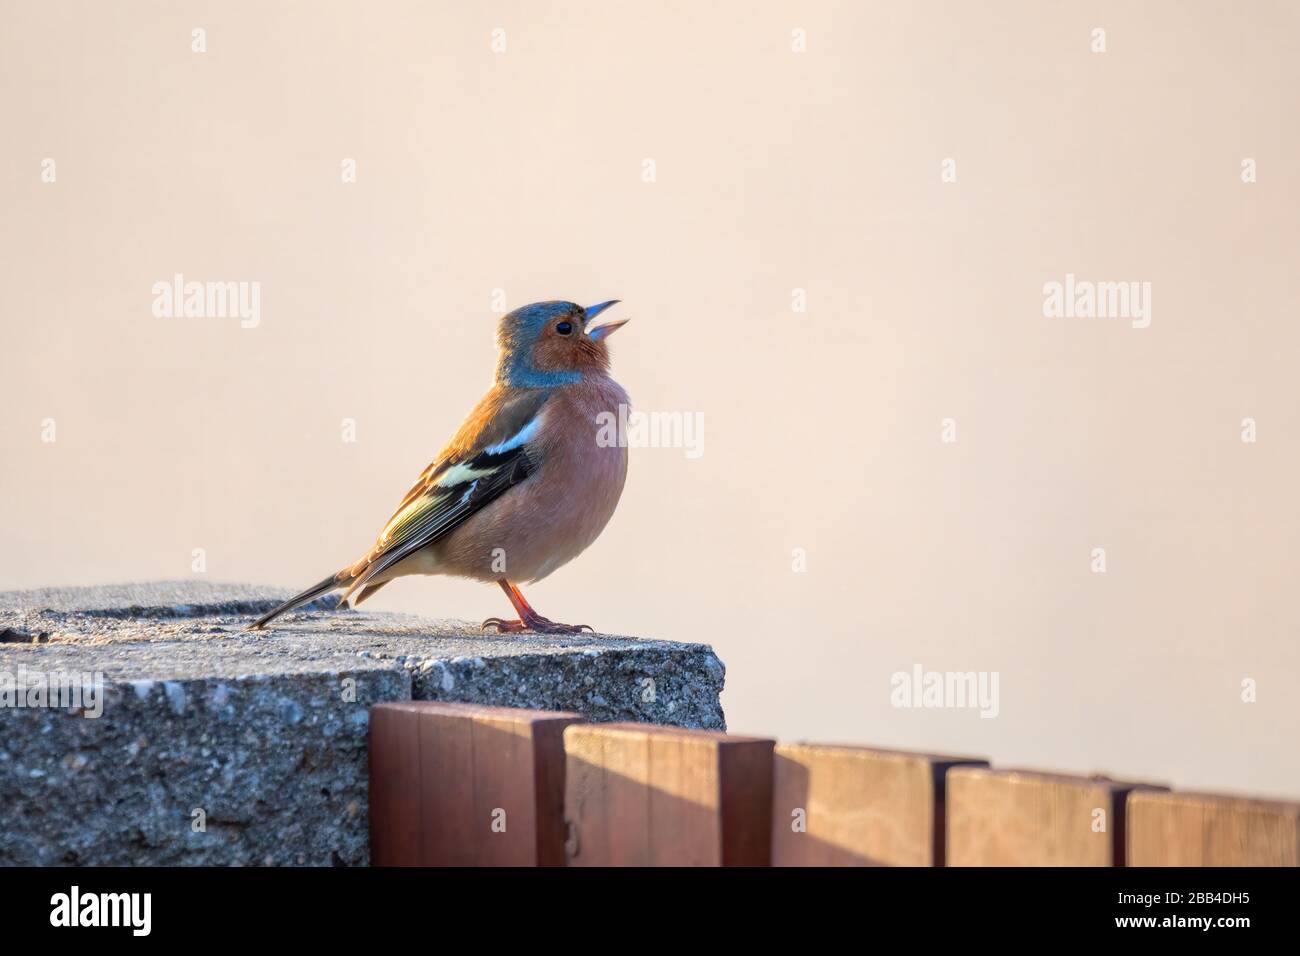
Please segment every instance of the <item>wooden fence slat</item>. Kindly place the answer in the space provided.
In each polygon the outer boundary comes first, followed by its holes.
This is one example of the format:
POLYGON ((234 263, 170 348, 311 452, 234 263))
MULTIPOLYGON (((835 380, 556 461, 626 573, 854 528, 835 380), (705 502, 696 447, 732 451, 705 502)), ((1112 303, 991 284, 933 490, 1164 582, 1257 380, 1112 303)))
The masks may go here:
POLYGON ((371 862, 379 866, 450 865, 706 865, 846 866, 893 865, 1013 866, 1300 866, 1300 803, 1222 795, 1171 792, 1156 785, 1024 770, 990 769, 984 760, 858 747, 808 744, 777 745, 771 740, 644 724, 585 724, 581 715, 427 701, 378 704, 370 710, 370 796, 371 862))
POLYGON ((372 865, 416 866, 420 859, 422 804, 420 785, 421 769, 418 722, 394 707, 378 705, 371 708, 369 719, 369 776, 370 853, 372 865))
POLYGON ((376 704, 370 711, 370 815, 372 864, 377 866, 532 865, 564 865, 562 729, 582 719, 581 715, 426 701, 376 704))
POLYGON ((988 766, 985 760, 902 752, 862 747, 806 744, 778 745, 775 750, 772 855, 773 866, 942 866, 944 862, 944 828, 945 774, 955 766, 988 766))
POLYGON ((580 724, 565 728, 566 775, 565 816, 569 827, 568 866, 633 865, 767 865, 770 859, 770 825, 773 741, 709 732, 641 724, 580 724))
POLYGON ((1127 810, 1128 860, 1132 866, 1187 866, 1206 867, 1229 866, 1300 866, 1300 803, 1252 799, 1232 796, 1194 793, 1141 791, 1129 794, 1127 810))
POLYGON ((1149 785, 1116 781, 1101 777, 1082 777, 1026 771, 955 768, 947 774, 947 866, 1123 866, 1125 845, 1125 799, 1131 790, 1149 785))

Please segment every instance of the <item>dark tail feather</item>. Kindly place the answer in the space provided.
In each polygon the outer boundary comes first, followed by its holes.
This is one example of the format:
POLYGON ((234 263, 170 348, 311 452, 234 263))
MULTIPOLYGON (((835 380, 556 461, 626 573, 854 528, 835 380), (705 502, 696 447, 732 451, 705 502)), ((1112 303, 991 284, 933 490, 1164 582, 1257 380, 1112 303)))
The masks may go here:
POLYGON ((354 606, 359 605, 370 597, 387 583, 389 581, 384 581, 377 584, 370 584, 365 586, 358 593, 353 602, 354 606))
POLYGON ((346 575, 332 574, 315 585, 303 591, 268 613, 264 615, 248 626, 247 630, 260 630, 268 623, 281 615, 349 583, 352 579, 346 575))

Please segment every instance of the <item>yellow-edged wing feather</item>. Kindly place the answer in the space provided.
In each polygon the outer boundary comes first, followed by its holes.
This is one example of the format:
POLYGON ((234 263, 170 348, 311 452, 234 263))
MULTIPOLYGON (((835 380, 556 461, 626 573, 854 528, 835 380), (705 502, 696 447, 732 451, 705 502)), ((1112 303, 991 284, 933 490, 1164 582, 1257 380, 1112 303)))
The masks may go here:
POLYGON ((343 600, 387 569, 434 542, 528 476, 536 466, 535 455, 530 457, 529 447, 540 431, 548 390, 532 389, 509 392, 494 392, 485 397, 447 448, 425 471, 401 501, 370 552, 348 570, 353 579, 343 600))

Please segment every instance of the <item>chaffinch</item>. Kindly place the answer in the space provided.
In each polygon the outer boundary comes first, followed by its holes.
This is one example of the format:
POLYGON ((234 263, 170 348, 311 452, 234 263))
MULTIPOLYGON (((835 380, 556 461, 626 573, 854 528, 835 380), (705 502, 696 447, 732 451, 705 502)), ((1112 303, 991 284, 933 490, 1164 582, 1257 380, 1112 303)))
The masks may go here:
POLYGON ((609 376, 608 336, 628 320, 590 326, 594 318, 619 301, 613 300, 584 308, 570 302, 550 301, 523 306, 500 319, 497 335, 499 354, 494 383, 445 448, 408 491, 367 555, 295 596, 249 626, 258 630, 275 618, 331 591, 344 588, 343 603, 354 595, 358 605, 394 578, 412 574, 443 574, 497 582, 519 614, 519 620, 488 619, 482 626, 508 632, 574 633, 585 627, 555 623, 537 613, 526 601, 517 584, 540 580, 581 553, 598 537, 615 510, 625 482, 627 462, 626 442, 597 441, 601 413, 617 414, 629 397, 609 376))

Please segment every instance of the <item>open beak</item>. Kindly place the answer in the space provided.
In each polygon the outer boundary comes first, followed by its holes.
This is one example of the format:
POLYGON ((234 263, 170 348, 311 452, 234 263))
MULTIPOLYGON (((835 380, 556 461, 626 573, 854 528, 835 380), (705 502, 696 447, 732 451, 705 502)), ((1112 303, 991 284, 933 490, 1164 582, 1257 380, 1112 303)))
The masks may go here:
POLYGON ((587 335, 593 340, 600 341, 625 324, 629 320, 625 319, 607 323, 594 327, 589 327, 592 320, 607 309, 621 301, 619 300, 610 300, 589 307, 584 310, 584 329, 587 335))

